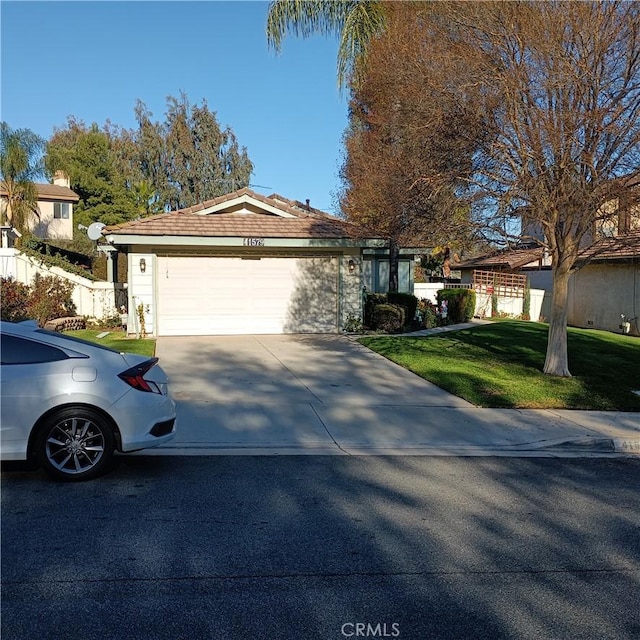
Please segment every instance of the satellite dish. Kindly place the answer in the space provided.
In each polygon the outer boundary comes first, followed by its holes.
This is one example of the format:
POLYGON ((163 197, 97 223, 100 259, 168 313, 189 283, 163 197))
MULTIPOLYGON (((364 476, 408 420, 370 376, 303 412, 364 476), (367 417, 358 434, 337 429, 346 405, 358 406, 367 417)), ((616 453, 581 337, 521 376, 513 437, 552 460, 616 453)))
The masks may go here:
POLYGON ((92 240, 98 240, 102 234, 102 230, 105 226, 105 224, 100 222, 93 222, 87 229, 87 233, 88 237, 92 240))

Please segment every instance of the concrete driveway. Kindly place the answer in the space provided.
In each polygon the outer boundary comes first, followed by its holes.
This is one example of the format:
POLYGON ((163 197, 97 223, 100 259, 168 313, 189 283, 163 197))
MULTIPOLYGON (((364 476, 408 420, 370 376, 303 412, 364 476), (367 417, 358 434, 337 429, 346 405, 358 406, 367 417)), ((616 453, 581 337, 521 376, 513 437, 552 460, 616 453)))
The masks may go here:
POLYGON ((480 409, 401 368, 344 335, 267 335, 261 336, 167 337, 158 339, 156 353, 169 376, 171 392, 177 404, 178 430, 175 440, 146 453, 150 455, 249 454, 261 454, 462 453, 526 451, 586 440, 591 450, 608 437, 604 452, 611 451, 610 436, 627 433, 624 414, 614 420, 611 413, 598 417, 593 414, 563 416, 561 412, 480 409))
POLYGON ((387 426, 390 442, 406 441, 408 413, 417 419, 426 407, 470 407, 469 403, 449 394, 369 350, 347 337, 328 335, 268 335, 264 336, 171 337, 158 339, 156 352, 163 367, 169 375, 171 392, 178 406, 178 436, 164 448, 198 449, 211 447, 237 454, 237 449, 256 448, 287 452, 301 448, 321 453, 341 453, 336 438, 349 434, 365 441, 373 426, 382 422, 387 426), (398 415, 398 407, 403 407, 402 416, 398 415))

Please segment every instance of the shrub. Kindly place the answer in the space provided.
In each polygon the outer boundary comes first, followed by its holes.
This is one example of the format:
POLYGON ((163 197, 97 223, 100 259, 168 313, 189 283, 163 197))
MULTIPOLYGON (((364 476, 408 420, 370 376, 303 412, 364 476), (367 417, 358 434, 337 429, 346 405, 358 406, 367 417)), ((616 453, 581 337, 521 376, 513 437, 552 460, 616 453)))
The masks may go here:
POLYGON ((406 322, 411 323, 415 317, 418 303, 418 298, 412 294, 408 293, 391 292, 387 294, 387 299, 389 303, 399 305, 405 307, 406 311, 406 322))
POLYGON ((448 322, 453 323, 468 322, 474 316, 476 301, 476 295, 474 290, 459 288, 457 289, 442 289, 437 292, 438 305, 441 306, 443 301, 446 300, 448 307, 448 322))
POLYGON ((438 314, 436 305, 427 299, 421 299, 418 304, 418 308, 423 326, 428 329, 438 326, 438 314))
POLYGON ((349 313, 346 320, 344 324, 343 330, 348 333, 357 333, 361 332, 363 328, 362 321, 355 314, 349 313))
POLYGON ((26 306, 27 316, 35 319, 42 328, 47 321, 76 314, 75 306, 72 300, 74 285, 55 276, 42 276, 36 273, 31 288, 31 292, 26 306))
POLYGON ((29 287, 11 277, 2 277, 0 280, 0 299, 1 303, 0 310, 1 319, 16 322, 22 321, 28 318, 26 309, 29 296, 29 287))
POLYGON ((141 302, 136 307, 136 313, 138 318, 139 324, 139 328, 140 336, 144 338, 146 335, 145 309, 145 304, 141 302))
POLYGON ((399 305, 386 303, 376 305, 373 310, 373 322, 372 327, 389 333, 398 332, 405 325, 405 309, 399 305))
POLYGON ((531 312, 531 294, 529 280, 527 277, 525 288, 523 306, 522 319, 529 321, 531 312))
POLYGON ((381 304, 385 304, 387 301, 387 294, 381 293, 365 293, 364 310, 364 325, 371 328, 375 328, 373 315, 375 306, 381 304))

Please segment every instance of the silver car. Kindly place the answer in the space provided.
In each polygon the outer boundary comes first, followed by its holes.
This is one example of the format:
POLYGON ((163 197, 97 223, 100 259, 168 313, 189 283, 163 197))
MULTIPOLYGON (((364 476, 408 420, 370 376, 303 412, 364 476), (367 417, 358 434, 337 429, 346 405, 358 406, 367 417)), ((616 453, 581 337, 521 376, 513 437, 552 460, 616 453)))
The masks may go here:
POLYGON ((175 405, 168 392, 166 373, 157 365, 158 359, 117 351, 65 335, 40 329, 34 321, 14 323, 2 321, 0 325, 1 416, 0 429, 0 457, 4 460, 23 460, 35 458, 51 476, 67 480, 83 480, 96 477, 106 470, 115 451, 128 452, 156 446, 173 438, 175 434, 175 405))

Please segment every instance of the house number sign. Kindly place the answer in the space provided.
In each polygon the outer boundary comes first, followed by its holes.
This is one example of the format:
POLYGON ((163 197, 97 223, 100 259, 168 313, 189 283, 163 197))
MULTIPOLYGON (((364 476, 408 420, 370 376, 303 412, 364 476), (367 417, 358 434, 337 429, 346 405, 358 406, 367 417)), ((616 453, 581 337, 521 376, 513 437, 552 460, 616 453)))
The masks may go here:
POLYGON ((243 244, 244 246, 253 247, 263 247, 264 245, 264 238, 244 238, 243 240, 243 244))

